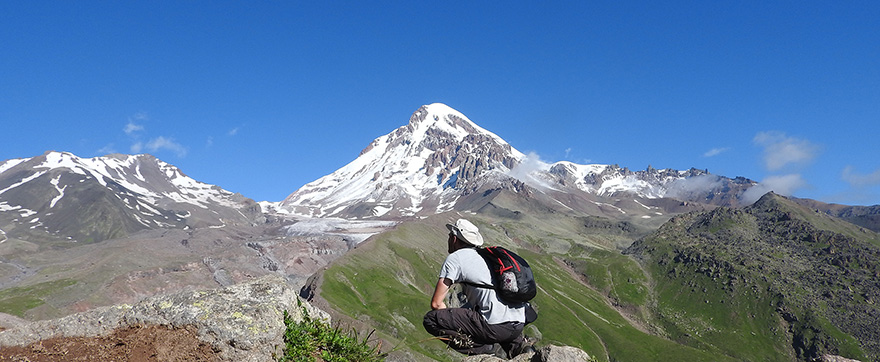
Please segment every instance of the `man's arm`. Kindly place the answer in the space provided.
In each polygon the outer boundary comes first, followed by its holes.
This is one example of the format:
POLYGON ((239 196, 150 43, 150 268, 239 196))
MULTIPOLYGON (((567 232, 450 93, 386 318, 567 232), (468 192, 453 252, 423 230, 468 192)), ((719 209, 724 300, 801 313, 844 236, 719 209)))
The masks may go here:
POLYGON ((431 302, 431 306, 432 310, 444 309, 447 308, 445 302, 445 298, 448 291, 453 282, 450 278, 440 278, 434 292, 431 302))

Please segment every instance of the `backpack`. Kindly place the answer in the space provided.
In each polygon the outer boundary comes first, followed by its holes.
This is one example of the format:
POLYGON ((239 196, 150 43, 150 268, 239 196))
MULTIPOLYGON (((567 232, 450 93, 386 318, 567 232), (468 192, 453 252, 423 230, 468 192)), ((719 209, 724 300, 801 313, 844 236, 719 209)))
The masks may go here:
POLYGON ((493 286, 482 286, 485 287, 495 288, 496 292, 501 300, 510 303, 524 303, 529 301, 535 297, 537 292, 537 288, 532 271, 528 264, 523 258, 511 251, 499 246, 491 246, 493 247, 476 248, 477 252, 486 262, 492 275, 493 286))

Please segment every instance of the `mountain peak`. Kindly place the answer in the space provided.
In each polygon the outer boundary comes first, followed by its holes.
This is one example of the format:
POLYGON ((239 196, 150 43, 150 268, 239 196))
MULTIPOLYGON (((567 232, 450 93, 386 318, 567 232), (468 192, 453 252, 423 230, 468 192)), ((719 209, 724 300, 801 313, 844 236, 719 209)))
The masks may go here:
POLYGON ((411 115, 408 125, 398 129, 395 135, 401 135, 406 133, 410 133, 414 139, 422 140, 427 136, 436 136, 442 138, 447 138, 456 142, 460 142, 466 137, 470 135, 484 135, 489 137, 497 143, 503 144, 507 144, 502 138, 487 130, 479 126, 460 112, 445 104, 441 103, 431 103, 433 104, 423 105, 411 115))
POLYGON ((460 195, 446 190, 462 188, 469 181, 478 179, 485 172, 507 172, 526 157, 496 135, 478 126, 461 113, 441 102, 422 106, 411 115, 407 124, 386 135, 376 139, 362 151, 357 159, 333 173, 304 186, 281 202, 281 207, 294 213, 312 216, 351 216, 358 217, 381 216, 392 210, 394 215, 413 216, 425 209, 432 213, 450 210, 460 195))
POLYGON ((23 237, 91 241, 99 241, 154 227, 194 227, 217 226, 236 223, 249 223, 258 216, 258 205, 251 200, 209 184, 202 183, 188 177, 175 167, 147 154, 133 155, 115 154, 91 158, 81 158, 69 152, 48 151, 39 156, 0 162, 0 223, 8 233, 23 237))
MULTIPOLYGON (((442 103, 432 103, 418 108, 409 118, 407 123, 388 134, 374 139, 354 161, 331 174, 303 186, 278 204, 278 210, 304 216, 319 217, 400 217, 423 216, 456 209, 460 198, 484 191, 510 189, 519 192, 523 183, 546 191, 573 191, 604 197, 627 194, 646 199, 681 196, 683 200, 691 200, 718 205, 735 203, 737 191, 750 186, 748 182, 741 184, 697 170, 681 171, 649 167, 645 172, 634 172, 616 165, 578 165, 568 162, 548 164, 527 157, 494 133, 482 128, 458 111, 442 103)), ((554 202, 569 207, 581 208, 583 204, 565 197, 554 202)), ((624 216, 625 210, 607 206, 624 216)), ((590 202, 601 207, 606 203, 590 202)))

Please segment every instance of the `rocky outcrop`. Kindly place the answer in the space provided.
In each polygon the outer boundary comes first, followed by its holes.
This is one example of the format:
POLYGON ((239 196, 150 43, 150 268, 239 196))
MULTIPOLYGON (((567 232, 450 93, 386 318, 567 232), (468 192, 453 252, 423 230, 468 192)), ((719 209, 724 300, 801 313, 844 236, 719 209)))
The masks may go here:
POLYGON ((304 311, 313 319, 329 320, 328 314, 299 299, 297 289, 291 288, 281 276, 271 275, 248 282, 218 289, 173 294, 148 298, 136 304, 104 307, 54 320, 40 321, 25 324, 0 332, 0 346, 21 346, 55 337, 91 337, 107 335, 118 329, 136 326, 164 326, 170 328, 195 328, 200 340, 209 344, 218 351, 222 361, 250 361, 255 362, 272 361, 273 354, 282 351, 284 330, 283 312, 287 310, 294 322, 302 320, 304 311))
POLYGON ((844 357, 833 355, 823 355, 819 361, 822 362, 860 362, 859 360, 851 359, 846 358, 844 357))
MULTIPOLYGON (((270 275, 247 282, 217 289, 185 292, 147 298, 135 304, 103 307, 57 319, 29 322, 8 315, 0 315, 0 326, 8 329, 0 331, 0 348, 31 345, 59 337, 108 337, 119 331, 131 328, 148 331, 155 326, 164 329, 193 331, 198 339, 216 352, 221 361, 262 362, 274 361, 274 355, 280 354, 284 345, 283 336, 286 329, 282 319, 285 310, 295 322, 303 320, 304 313, 316 320, 330 321, 329 315, 297 297, 298 291, 293 288, 280 276, 270 275)), ((546 346, 537 351, 520 355, 509 361, 530 362, 551 362, 590 361, 590 355, 575 347, 546 346)), ((389 355, 388 360, 417 361, 424 359, 405 351, 389 355)), ((490 355, 469 356, 463 361, 476 362, 507 361, 490 355)))
POLYGON ((503 359, 490 355, 479 355, 466 357, 462 362, 495 362, 502 361, 525 362, 585 362, 594 360, 584 351, 574 347, 549 345, 542 348, 536 352, 530 352, 522 354, 512 359, 508 360, 503 359))

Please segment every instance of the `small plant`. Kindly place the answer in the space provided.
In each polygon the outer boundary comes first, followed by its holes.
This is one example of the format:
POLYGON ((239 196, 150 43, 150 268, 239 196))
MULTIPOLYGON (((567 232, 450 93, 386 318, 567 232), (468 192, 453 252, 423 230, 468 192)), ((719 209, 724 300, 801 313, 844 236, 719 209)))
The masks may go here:
POLYGON ((372 332, 360 342, 355 329, 347 333, 343 332, 340 327, 332 327, 328 324, 318 320, 313 320, 303 307, 303 320, 299 322, 294 322, 287 311, 284 311, 284 322, 286 326, 286 331, 284 336, 285 348, 279 362, 308 362, 318 361, 335 362, 358 361, 368 362, 383 361, 385 356, 379 351, 380 346, 372 347, 367 343, 372 332))

